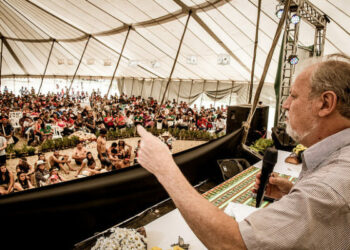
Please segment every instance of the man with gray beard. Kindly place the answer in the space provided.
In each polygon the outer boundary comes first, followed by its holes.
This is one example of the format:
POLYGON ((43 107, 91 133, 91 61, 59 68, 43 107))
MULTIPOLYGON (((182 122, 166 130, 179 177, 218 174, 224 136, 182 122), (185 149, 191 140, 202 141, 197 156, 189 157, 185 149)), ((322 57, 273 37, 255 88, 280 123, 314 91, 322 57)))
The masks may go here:
MULTIPOLYGON (((273 203, 266 208, 258 210, 239 223, 202 197, 188 182, 175 163, 167 146, 139 125, 138 132, 142 138, 138 152, 138 162, 155 176, 168 192, 188 224, 196 235, 208 249, 350 249, 350 58, 344 55, 333 55, 320 62, 315 63, 305 69, 300 73, 291 87, 290 95, 282 107, 288 111, 287 124, 289 134, 298 142, 309 148, 302 155, 303 162, 302 171, 296 184, 275 176, 270 177, 266 194, 279 200, 273 203)), ((259 188, 261 176, 257 175, 255 189, 259 188)))

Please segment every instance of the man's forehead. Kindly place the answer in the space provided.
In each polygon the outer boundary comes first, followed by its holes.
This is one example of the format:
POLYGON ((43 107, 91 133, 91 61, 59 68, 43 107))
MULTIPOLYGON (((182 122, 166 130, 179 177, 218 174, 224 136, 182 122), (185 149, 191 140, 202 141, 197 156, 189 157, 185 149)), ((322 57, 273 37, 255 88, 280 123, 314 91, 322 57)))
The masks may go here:
POLYGON ((311 75, 313 71, 314 70, 316 65, 313 65, 306 68, 299 74, 298 74, 293 83, 291 87, 291 90, 298 88, 309 87, 310 85, 309 86, 311 79, 311 75))

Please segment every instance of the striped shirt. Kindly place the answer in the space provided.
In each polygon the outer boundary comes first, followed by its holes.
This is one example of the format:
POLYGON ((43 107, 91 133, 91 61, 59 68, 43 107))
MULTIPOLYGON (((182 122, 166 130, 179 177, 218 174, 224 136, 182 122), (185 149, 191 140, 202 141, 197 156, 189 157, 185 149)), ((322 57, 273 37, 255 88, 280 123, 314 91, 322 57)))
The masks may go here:
POLYGON ((350 249, 350 128, 348 128, 328 137, 314 145, 305 151, 303 155, 303 167, 298 181, 293 187, 288 195, 286 195, 266 208, 259 210, 252 214, 239 224, 240 231, 244 241, 248 249, 350 249))

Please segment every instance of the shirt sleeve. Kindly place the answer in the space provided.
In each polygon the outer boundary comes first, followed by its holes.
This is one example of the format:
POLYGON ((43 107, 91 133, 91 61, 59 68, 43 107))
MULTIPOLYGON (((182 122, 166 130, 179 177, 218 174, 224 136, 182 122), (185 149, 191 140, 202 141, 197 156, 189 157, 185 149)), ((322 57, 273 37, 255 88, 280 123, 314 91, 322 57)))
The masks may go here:
POLYGON ((267 207, 259 210, 255 212, 239 223, 239 228, 243 239, 248 249, 315 249, 315 246, 319 246, 322 240, 326 240, 329 232, 329 223, 332 219, 332 216, 345 204, 343 199, 339 196, 337 192, 326 184, 314 180, 296 184, 288 195, 284 196, 281 200, 271 204, 267 207))

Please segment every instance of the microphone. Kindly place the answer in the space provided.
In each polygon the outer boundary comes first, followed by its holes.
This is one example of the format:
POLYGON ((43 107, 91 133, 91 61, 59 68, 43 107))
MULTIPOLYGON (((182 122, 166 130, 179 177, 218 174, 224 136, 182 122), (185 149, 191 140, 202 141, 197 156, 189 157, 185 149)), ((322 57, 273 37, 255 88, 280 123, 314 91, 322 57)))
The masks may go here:
POLYGON ((277 161, 278 153, 278 151, 274 148, 267 148, 267 149, 264 155, 263 160, 261 174, 259 189, 257 190, 256 203, 256 208, 260 207, 261 202, 263 199, 266 186, 268 183, 269 178, 272 172, 277 161))

